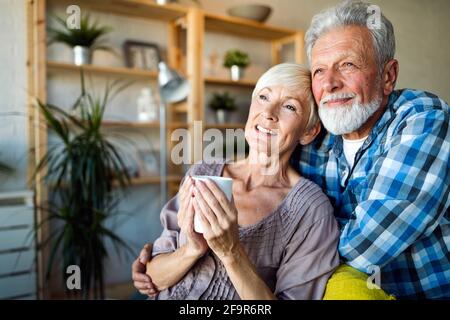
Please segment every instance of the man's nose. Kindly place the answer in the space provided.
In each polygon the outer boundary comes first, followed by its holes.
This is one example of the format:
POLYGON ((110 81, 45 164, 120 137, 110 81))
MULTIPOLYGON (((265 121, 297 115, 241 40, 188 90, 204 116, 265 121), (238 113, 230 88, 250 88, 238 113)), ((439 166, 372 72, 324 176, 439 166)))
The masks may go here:
POLYGON ((328 70, 325 75, 323 81, 323 89, 325 92, 332 93, 342 88, 343 84, 341 79, 337 72, 334 70, 328 70))

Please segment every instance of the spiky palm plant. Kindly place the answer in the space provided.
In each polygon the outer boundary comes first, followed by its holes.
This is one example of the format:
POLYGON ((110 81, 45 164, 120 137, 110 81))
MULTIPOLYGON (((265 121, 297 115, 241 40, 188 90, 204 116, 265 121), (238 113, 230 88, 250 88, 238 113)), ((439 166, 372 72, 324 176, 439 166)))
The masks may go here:
POLYGON ((49 213, 48 218, 42 223, 57 222, 58 226, 41 245, 51 244, 47 273, 49 279, 58 251, 62 257, 63 279, 67 280, 65 271, 69 265, 78 265, 81 270, 81 293, 83 298, 104 299, 104 262, 107 255, 105 240, 110 239, 119 255, 121 249, 131 250, 129 246, 110 229, 106 227, 105 222, 116 213, 116 207, 119 200, 113 191, 114 184, 124 192, 131 182, 119 149, 101 131, 105 108, 112 97, 111 93, 117 93, 126 87, 117 82, 106 88, 103 97, 96 97, 85 90, 83 73, 81 70, 81 82, 82 92, 73 107, 79 110, 80 117, 76 117, 56 106, 38 101, 38 105, 49 129, 60 139, 61 143, 51 146, 41 160, 35 171, 44 173, 45 181, 56 190, 59 198, 58 203, 50 203, 47 209, 49 213))
POLYGON ((80 17, 80 28, 68 28, 65 20, 59 17, 55 16, 54 19, 63 29, 53 28, 48 28, 49 38, 49 44, 57 42, 63 43, 71 47, 80 46, 87 47, 93 50, 103 50, 112 51, 112 49, 106 45, 106 40, 104 36, 112 31, 112 27, 104 26, 100 27, 97 21, 92 22, 90 16, 87 14, 80 17))

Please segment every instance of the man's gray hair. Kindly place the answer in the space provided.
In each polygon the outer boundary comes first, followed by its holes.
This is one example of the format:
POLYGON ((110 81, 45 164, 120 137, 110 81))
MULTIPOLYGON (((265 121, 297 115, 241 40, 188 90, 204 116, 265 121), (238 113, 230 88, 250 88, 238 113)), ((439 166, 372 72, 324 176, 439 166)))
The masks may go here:
MULTIPOLYGON (((336 6, 323 11, 313 17, 310 27, 306 33, 305 40, 307 55, 310 65, 311 61, 312 48, 319 37, 335 28, 355 25, 360 26, 368 26, 368 21, 372 16, 372 8, 375 8, 371 4, 358 1, 347 0, 336 6)), ((394 30, 391 22, 380 12, 380 20, 378 25, 367 27, 372 36, 376 57, 376 62, 378 63, 380 71, 382 71, 386 63, 390 60, 394 58, 395 52, 395 41, 394 30)))
POLYGON ((252 94, 252 98, 255 98, 259 91, 266 87, 275 86, 284 86, 290 90, 297 91, 305 96, 305 101, 301 102, 307 104, 306 106, 309 110, 308 120, 306 130, 311 129, 314 125, 318 123, 319 119, 317 108, 311 89, 311 74, 308 68, 303 65, 292 63, 282 63, 272 67, 263 74, 258 80, 252 94))

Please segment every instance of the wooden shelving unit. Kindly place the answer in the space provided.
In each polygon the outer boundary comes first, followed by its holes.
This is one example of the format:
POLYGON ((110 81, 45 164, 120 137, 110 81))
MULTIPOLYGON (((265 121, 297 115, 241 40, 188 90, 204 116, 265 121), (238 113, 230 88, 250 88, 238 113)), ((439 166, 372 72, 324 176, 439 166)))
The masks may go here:
MULTIPOLYGON (((175 129, 182 128, 193 130, 193 121, 203 121, 204 129, 213 128, 225 129, 230 128, 243 128, 245 123, 205 124, 205 86, 226 86, 250 89, 256 84, 256 80, 243 80, 236 82, 226 79, 203 75, 204 51, 204 38, 206 32, 222 33, 244 38, 251 38, 267 41, 270 45, 272 66, 281 62, 281 50, 284 45, 293 43, 295 50, 295 61, 301 63, 305 62, 303 42, 304 35, 302 31, 276 27, 243 19, 206 12, 195 6, 189 7, 176 4, 158 5, 150 0, 77 0, 76 4, 83 8, 83 12, 91 12, 95 17, 95 12, 109 13, 134 18, 163 21, 166 25, 168 37, 167 48, 167 61, 170 66, 186 76, 190 84, 191 89, 186 102, 167 106, 168 113, 167 136, 175 129)), ((47 7, 54 5, 68 5, 75 4, 70 0, 27 0, 28 42, 28 89, 30 99, 28 103, 30 152, 29 157, 29 175, 30 179, 38 162, 46 152, 48 143, 47 131, 43 117, 34 106, 35 97, 42 101, 47 101, 47 82, 49 74, 74 73, 80 72, 80 67, 59 61, 48 61, 46 49, 47 37, 46 33, 47 7)), ((87 73, 104 77, 129 78, 156 81, 157 73, 153 71, 110 66, 89 65, 82 67, 87 73)), ((150 129, 159 128, 159 123, 145 123, 114 121, 107 120, 103 124, 105 128, 150 129)), ((39 297, 46 297, 43 272, 46 268, 47 252, 43 251, 38 257, 38 269, 39 297)), ((168 189, 175 193, 182 174, 178 167, 169 165, 168 189)), ((37 183, 35 191, 37 208, 46 201, 48 192, 47 187, 41 183, 37 183)), ((157 184, 161 181, 159 177, 141 177, 132 180, 133 186, 157 184)), ((193 149, 191 162, 196 162, 202 159, 202 148, 193 149)), ((46 219, 47 215, 44 211, 38 209, 36 222, 39 223, 46 219)), ((47 237, 49 230, 42 228, 38 235, 38 243, 47 237)), ((192 134, 193 143, 201 143, 202 134, 192 134)), ((37 181, 43 181, 41 174, 36 177, 37 181)))

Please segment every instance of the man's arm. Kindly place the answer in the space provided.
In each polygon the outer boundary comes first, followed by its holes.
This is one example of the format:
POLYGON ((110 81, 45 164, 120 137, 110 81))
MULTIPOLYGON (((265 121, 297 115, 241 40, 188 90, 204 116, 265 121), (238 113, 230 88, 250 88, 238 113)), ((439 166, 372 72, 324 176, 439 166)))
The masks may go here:
POLYGON ((376 265, 383 266, 396 257, 420 237, 427 236, 436 228, 449 205, 450 171, 449 165, 450 153, 449 115, 447 110, 434 109, 428 111, 416 113, 400 124, 392 138, 392 142, 384 153, 376 161, 373 169, 367 177, 367 193, 364 200, 358 204, 355 210, 356 219, 350 220, 343 230, 340 240, 339 250, 341 255, 354 267, 366 272, 369 265, 376 265))
POLYGON ((150 243, 144 246, 139 255, 133 263, 132 266, 132 277, 133 283, 135 287, 141 294, 150 296, 151 297, 157 294, 158 292, 150 277, 146 273, 146 266, 147 262, 149 262, 151 258, 152 248, 153 245, 150 243))

